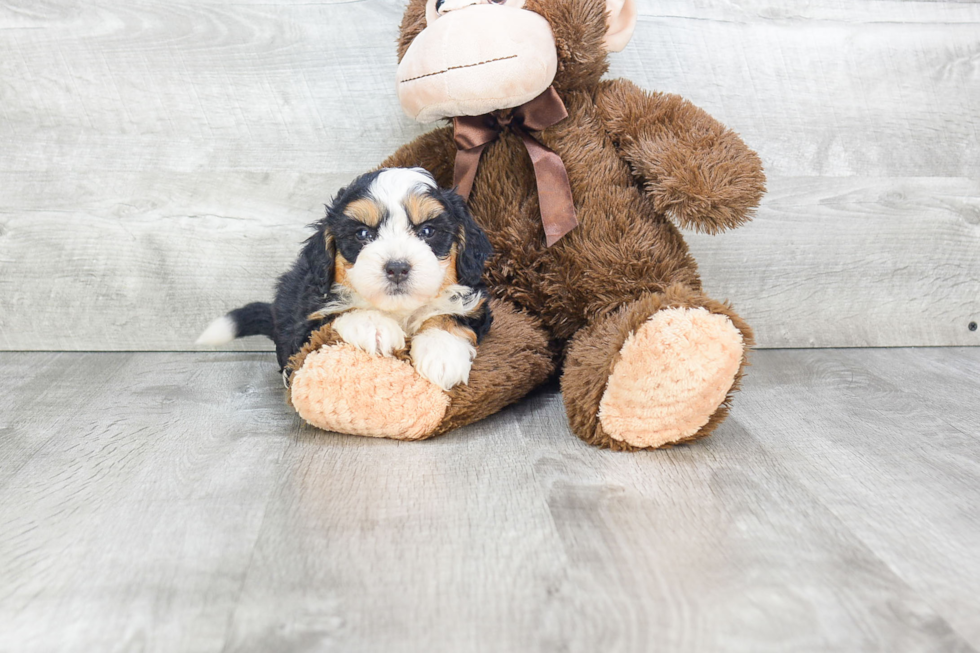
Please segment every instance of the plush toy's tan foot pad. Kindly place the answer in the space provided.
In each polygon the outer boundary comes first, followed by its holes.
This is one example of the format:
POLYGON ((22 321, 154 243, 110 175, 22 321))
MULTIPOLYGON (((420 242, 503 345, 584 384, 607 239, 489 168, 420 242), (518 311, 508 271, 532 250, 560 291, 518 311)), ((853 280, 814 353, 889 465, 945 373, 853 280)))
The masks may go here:
POLYGON ((659 311, 629 336, 622 348, 600 403, 599 418, 603 428, 611 437, 637 447, 656 447, 690 438, 702 428, 724 400, 740 367, 744 349, 742 336, 727 316, 711 313, 703 308, 673 308, 659 311))
POLYGON ((292 404, 303 419, 321 429, 355 435, 411 440, 423 438, 433 433, 443 419, 449 404, 449 398, 441 389, 417 374, 411 365, 399 359, 373 356, 345 343, 324 347, 308 355, 299 370, 293 375, 290 388, 292 404))

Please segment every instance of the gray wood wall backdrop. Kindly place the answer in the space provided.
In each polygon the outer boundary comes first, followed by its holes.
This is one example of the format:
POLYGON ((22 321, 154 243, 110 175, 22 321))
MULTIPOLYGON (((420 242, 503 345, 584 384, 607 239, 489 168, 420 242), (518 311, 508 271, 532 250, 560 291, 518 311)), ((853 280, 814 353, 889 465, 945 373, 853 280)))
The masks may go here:
MULTIPOLYGON (((424 130, 402 116, 393 88, 396 32, 402 0, 314 2, 275 0, 5 0, 0 3, 0 349, 113 350, 186 350, 208 320, 244 302, 270 297, 274 278, 291 260, 307 229, 336 188, 424 130)), ((736 130, 763 155, 771 190, 754 224, 717 237, 689 237, 712 295, 730 299, 756 328, 762 347, 942 345, 980 344, 967 325, 980 316, 980 3, 966 1, 818 0, 640 0, 641 21, 631 46, 612 58, 612 74, 690 98, 736 130)), ((266 341, 252 338, 236 347, 265 349, 266 341)))

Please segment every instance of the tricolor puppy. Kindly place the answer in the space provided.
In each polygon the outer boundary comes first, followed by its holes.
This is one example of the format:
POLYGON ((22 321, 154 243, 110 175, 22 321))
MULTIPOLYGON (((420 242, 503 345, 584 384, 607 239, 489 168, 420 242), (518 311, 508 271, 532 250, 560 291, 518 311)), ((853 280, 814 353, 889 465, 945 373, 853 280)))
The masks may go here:
POLYGON ((290 357, 301 349, 313 332, 329 321, 342 340, 369 353, 387 356, 410 345, 409 354, 418 373, 445 390, 467 382, 476 347, 491 325, 486 288, 482 280, 484 265, 491 252, 489 241, 470 215, 462 199, 453 191, 438 188, 433 178, 423 169, 391 168, 363 175, 338 193, 324 219, 315 224, 316 233, 308 239, 293 268, 279 279, 274 304, 252 303, 214 321, 198 340, 198 344, 222 344, 247 335, 266 335, 275 341, 280 368, 286 373, 290 357))

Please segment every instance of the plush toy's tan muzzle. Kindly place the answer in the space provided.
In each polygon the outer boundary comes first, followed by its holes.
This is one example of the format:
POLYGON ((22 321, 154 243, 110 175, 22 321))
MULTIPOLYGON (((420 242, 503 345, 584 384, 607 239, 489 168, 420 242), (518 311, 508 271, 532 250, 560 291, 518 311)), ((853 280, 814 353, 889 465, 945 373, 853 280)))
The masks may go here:
POLYGON ((425 123, 448 117, 481 115, 496 110, 518 106, 535 98, 551 85, 557 70, 557 54, 554 37, 547 21, 537 13, 513 7, 479 4, 452 11, 432 21, 412 43, 400 64, 397 73, 399 99, 405 112, 415 120, 425 123), (496 34, 494 39, 468 37, 485 33, 496 34))

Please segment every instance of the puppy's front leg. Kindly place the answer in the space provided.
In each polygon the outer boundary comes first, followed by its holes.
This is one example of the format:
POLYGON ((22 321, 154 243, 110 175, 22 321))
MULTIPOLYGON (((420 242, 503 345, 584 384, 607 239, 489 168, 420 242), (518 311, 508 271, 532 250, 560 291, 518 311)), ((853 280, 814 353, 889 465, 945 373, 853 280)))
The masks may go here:
POLYGON ((391 356, 393 351, 405 348, 405 332, 396 320, 378 311, 363 309, 358 309, 344 313, 336 318, 332 324, 334 331, 346 342, 371 354, 385 356, 391 356))
POLYGON ((476 355, 476 335, 468 328, 457 323, 449 317, 430 319, 412 339, 410 354, 415 368, 419 374, 447 392, 459 383, 467 384, 473 359, 476 355))

